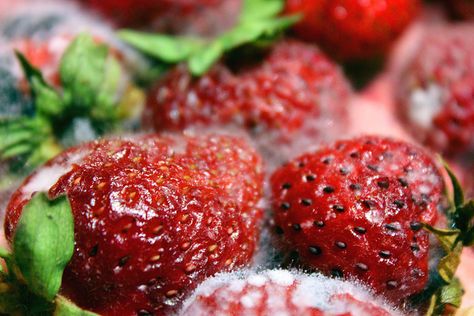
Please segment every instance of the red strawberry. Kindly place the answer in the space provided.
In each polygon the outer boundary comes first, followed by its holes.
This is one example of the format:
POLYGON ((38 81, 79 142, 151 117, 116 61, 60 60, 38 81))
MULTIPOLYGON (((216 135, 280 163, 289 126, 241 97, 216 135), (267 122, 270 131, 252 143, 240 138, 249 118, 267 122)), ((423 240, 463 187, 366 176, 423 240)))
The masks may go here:
POLYGON ((435 224, 442 197, 443 181, 433 160, 422 149, 410 144, 385 138, 373 137, 361 137, 350 140, 340 141, 312 153, 305 154, 277 170, 271 177, 274 214, 277 233, 282 234, 289 249, 298 251, 301 262, 308 267, 314 268, 328 275, 356 278, 367 284, 377 292, 397 302, 424 289, 428 279, 428 262, 429 242, 428 233, 422 229, 421 223, 435 224))
POLYGON ((192 137, 164 136, 142 136, 126 140, 112 139, 86 144, 67 151, 52 160, 27 179, 12 197, 7 208, 5 227, 7 238, 11 241, 23 207, 35 191, 47 191, 52 198, 65 193, 70 200, 75 222, 75 253, 65 272, 63 280, 63 293, 85 308, 103 315, 161 315, 175 307, 185 295, 203 279, 217 272, 248 264, 255 249, 259 231, 257 224, 262 214, 258 204, 262 194, 261 160, 242 139, 224 136, 192 137))
POLYGON ((222 274, 217 277, 208 280, 198 287, 195 293, 185 304, 180 316, 204 316, 209 315, 232 316, 243 316, 250 315, 254 316, 277 315, 300 316, 349 316, 353 315, 382 316, 399 315, 396 311, 367 294, 368 290, 351 283, 324 277, 320 275, 309 275, 283 270, 268 270, 257 274, 248 272, 229 274, 222 274))
POLYGON ((148 96, 146 119, 158 130, 179 130, 189 128, 216 126, 236 127, 246 129, 258 144, 263 152, 272 160, 278 159, 283 160, 308 146, 314 146, 318 140, 334 137, 346 126, 347 102, 351 92, 349 85, 337 66, 315 47, 293 41, 283 41, 276 45, 260 64, 252 66, 248 65, 235 72, 231 70, 223 64, 217 64, 205 75, 197 79, 192 77, 184 66, 177 67, 155 86, 148 96))
POLYGON ((415 57, 400 80, 400 87, 401 113, 408 126, 418 140, 445 154, 468 154, 474 150, 474 142, 471 137, 474 132, 474 74, 474 39, 468 35, 474 33, 474 25, 465 24, 456 26, 448 26, 432 28, 425 36, 415 57))
POLYGON ((312 41, 316 41, 341 58, 348 59, 372 57, 384 53, 415 17, 419 11, 420 1, 416 0, 374 0, 364 1, 342 0, 287 0, 287 12, 292 13, 302 12, 304 18, 295 27, 295 31, 301 38, 312 41))
POLYGON ((147 26, 157 31, 184 34, 207 35, 214 35, 233 25, 237 16, 236 12, 240 11, 241 0, 132 0, 78 0, 78 1, 99 12, 116 23, 121 26, 147 26))

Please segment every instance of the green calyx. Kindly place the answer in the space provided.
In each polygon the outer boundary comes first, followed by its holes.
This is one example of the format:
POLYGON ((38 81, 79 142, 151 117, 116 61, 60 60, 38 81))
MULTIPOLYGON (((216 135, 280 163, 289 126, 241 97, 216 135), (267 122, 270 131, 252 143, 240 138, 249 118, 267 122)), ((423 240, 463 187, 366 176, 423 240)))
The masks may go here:
POLYGON ((444 251, 444 255, 438 264, 438 284, 431 298, 427 316, 442 315, 446 308, 449 306, 456 309, 460 307, 463 293, 464 293, 461 283, 455 276, 456 271, 460 263, 463 247, 474 246, 474 200, 465 201, 462 187, 454 174, 445 162, 445 169, 447 170, 453 189, 453 194, 447 214, 448 220, 448 229, 435 228, 429 225, 425 225, 425 229, 432 233, 438 240, 440 245, 444 251))
POLYGON ((105 45, 96 43, 90 35, 82 34, 75 38, 64 53, 59 66, 59 74, 61 89, 55 88, 46 81, 39 69, 30 64, 23 54, 15 52, 28 82, 34 107, 32 112, 18 117, 0 117, 0 161, 12 160, 18 158, 29 167, 35 167, 59 153, 64 145, 63 134, 70 126, 74 120, 80 118, 88 121, 94 133, 99 135, 115 127, 120 117, 116 99, 119 83, 121 68, 117 60, 109 54, 109 50, 105 45))
POLYGON ((279 16, 284 7, 284 0, 244 0, 241 14, 235 27, 213 39, 196 38, 145 33, 128 30, 119 31, 119 36, 125 41, 143 52, 164 62, 173 64, 182 62, 186 62, 191 73, 196 76, 200 76, 204 74, 226 53, 247 44, 252 44, 275 39, 283 31, 298 21, 299 16, 279 16))
POLYGON ((58 294, 61 284, 63 271, 73 255, 74 247, 74 226, 72 213, 69 201, 64 196, 51 201, 43 192, 33 196, 29 203, 24 207, 22 215, 18 223, 12 243, 12 253, 1 248, 0 256, 5 262, 6 270, 0 271, 0 314, 17 315, 79 315, 90 316, 95 314, 82 310, 58 294))

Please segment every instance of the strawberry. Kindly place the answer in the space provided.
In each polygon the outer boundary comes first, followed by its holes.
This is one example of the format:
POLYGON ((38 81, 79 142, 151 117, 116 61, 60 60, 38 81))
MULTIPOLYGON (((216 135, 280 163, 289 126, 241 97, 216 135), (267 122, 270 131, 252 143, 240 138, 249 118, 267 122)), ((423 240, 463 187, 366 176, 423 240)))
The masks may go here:
POLYGON ((417 139, 435 150, 451 156, 460 154, 468 156, 474 149, 474 143, 471 136, 474 132, 474 69, 474 41, 471 37, 465 35, 474 32, 474 26, 470 24, 462 24, 446 26, 434 27, 427 32, 423 39, 415 56, 400 79, 399 92, 401 106, 400 111, 402 117, 417 139))
POLYGON ((465 19, 474 19, 474 1, 470 0, 451 0, 446 1, 447 5, 452 9, 455 15, 465 19))
POLYGON ((264 59, 256 65, 239 65, 235 72, 223 63, 216 64, 210 71, 199 78, 193 78, 184 66, 178 66, 163 79, 158 82, 148 95, 147 108, 145 115, 146 122, 154 126, 157 131, 216 126, 236 127, 247 131, 271 160, 283 160, 294 154, 294 152, 315 144, 319 140, 334 137, 346 124, 348 99, 352 92, 348 83, 337 66, 315 47, 295 41, 284 41, 275 45, 264 59))
POLYGON ((258 273, 252 272, 241 272, 230 274, 222 274, 206 281, 198 287, 193 296, 186 302, 183 311, 178 315, 183 316, 203 316, 207 315, 234 316, 250 315, 255 316, 275 315, 312 316, 349 316, 353 315, 380 316, 400 315, 395 310, 369 294, 367 289, 356 284, 328 278, 318 275, 306 275, 292 271, 278 270, 269 270, 258 273))
POLYGON ((232 26, 235 21, 235 13, 240 10, 241 0, 142 0, 138 1, 134 0, 77 0, 91 9, 99 12, 106 17, 110 19, 120 26, 146 26, 156 31, 176 34, 213 35, 223 31, 224 29, 232 26))
POLYGON ((7 208, 5 227, 7 239, 11 242, 22 210, 35 191, 46 191, 52 199, 65 193, 70 201, 75 225, 75 252, 64 273, 62 293, 82 307, 104 315, 162 315, 176 307, 184 296, 204 278, 221 271, 248 264, 255 250, 259 232, 258 224, 262 214, 258 204, 262 194, 262 170, 260 158, 243 140, 231 136, 197 136, 139 136, 128 139, 107 139, 85 144, 66 151, 40 168, 24 182, 12 197, 7 208))
POLYGON ((420 0, 375 0, 363 1, 341 0, 287 0, 286 9, 288 13, 302 13, 304 18, 295 26, 294 30, 298 36, 306 40, 317 42, 334 54, 343 59, 354 59, 369 58, 386 52, 393 42, 405 29, 418 13, 420 6, 420 0))
POLYGON ((419 292, 427 285, 429 244, 428 233, 422 229, 422 223, 434 224, 442 201, 443 181, 434 161, 424 150, 408 143, 380 137, 367 136, 348 140, 338 141, 314 152, 305 154, 278 169, 271 177, 272 201, 277 232, 288 249, 297 252, 302 263, 327 275, 358 279, 372 288, 376 293, 383 294, 394 302, 399 302, 411 295, 419 292))

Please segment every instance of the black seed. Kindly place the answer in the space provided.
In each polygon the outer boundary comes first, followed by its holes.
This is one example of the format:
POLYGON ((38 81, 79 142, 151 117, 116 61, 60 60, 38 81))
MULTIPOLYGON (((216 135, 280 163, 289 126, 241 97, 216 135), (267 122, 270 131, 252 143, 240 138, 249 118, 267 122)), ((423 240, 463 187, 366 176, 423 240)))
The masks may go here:
POLYGON ((391 252, 387 250, 384 250, 379 252, 380 257, 384 258, 386 259, 391 257, 391 252))
POLYGON ((405 202, 404 202, 400 200, 395 200, 393 203, 399 208, 401 209, 402 208, 406 205, 405 202))
POLYGON ((327 186, 323 188, 323 190, 324 192, 330 194, 328 193, 333 193, 335 191, 334 187, 330 186, 327 186))
POLYGON ((283 210, 289 210, 290 208, 290 204, 288 202, 284 202, 280 204, 280 208, 283 210))
POLYGON ((356 190, 360 190, 361 189, 361 185, 357 184, 350 184, 349 188, 354 191, 356 190))
POLYGON ((413 268, 412 275, 417 278, 418 278, 423 276, 423 272, 420 269, 416 268, 414 270, 413 268))
POLYGON ((410 224, 410 228, 414 231, 418 231, 422 228, 422 224, 419 222, 411 222, 410 224))
POLYGON ((291 184, 289 183, 285 183, 282 185, 282 189, 290 189, 291 188, 291 184))
POLYGON ((299 168, 303 168, 305 165, 305 163, 303 162, 299 162, 298 165, 299 168))
POLYGON ((154 315, 146 310, 141 310, 137 312, 137 315, 140 316, 150 316, 154 315))
POLYGON ((326 224, 322 221, 316 221, 315 220, 314 225, 320 228, 324 227, 325 225, 326 224))
POLYGON ((344 212, 345 209, 343 205, 337 204, 335 206, 334 204, 332 208, 334 208, 332 209, 338 212, 344 212))
POLYGON ((399 178, 398 181, 403 187, 407 187, 408 185, 408 184, 407 180, 403 178, 399 178))
POLYGON ((377 185, 381 188, 385 189, 389 188, 389 182, 386 180, 381 180, 377 182, 377 185))
POLYGON ((89 255, 91 257, 93 257, 97 255, 98 251, 99 244, 98 246, 98 244, 96 245, 90 250, 89 255))
POLYGON ((322 252, 321 248, 317 246, 309 246, 308 248, 309 252, 313 255, 320 255, 322 252))
POLYGON ((333 268, 331 271, 331 276, 337 278, 343 278, 344 274, 343 274, 342 270, 341 270, 338 268, 333 268))
POLYGON ((337 243, 336 241, 336 246, 341 249, 345 249, 347 247, 346 243, 338 241, 337 243))
POLYGON ((301 228, 300 224, 293 224, 292 227, 294 231, 300 231, 301 229, 301 228))
POLYGON ((376 165, 369 164, 368 163, 367 168, 373 171, 378 171, 379 169, 380 168, 376 165))
POLYGON ((396 231, 400 230, 400 225, 397 223, 389 223, 384 226, 385 228, 392 231, 396 231))
POLYGON ((356 266, 357 268, 363 271, 367 271, 368 270, 368 266, 366 264, 362 263, 357 263, 356 266))
POLYGON ((358 158, 360 156, 358 152, 352 152, 350 155, 351 158, 358 158))
POLYGON ((300 203, 305 206, 310 206, 312 204, 312 200, 310 199, 301 199, 300 203))
POLYGON ((307 182, 311 182, 315 180, 316 178, 316 176, 312 175, 307 175, 306 174, 305 179, 307 182))
POLYGON ((360 234, 364 234, 366 233, 366 229, 362 227, 358 226, 359 227, 354 227, 354 231, 360 234))
POLYGON ((340 168, 339 172, 341 173, 339 174, 345 175, 349 174, 349 169, 343 167, 341 168, 340 168))
POLYGON ((276 234, 280 235, 284 234, 284 232, 282 228, 278 226, 276 226, 275 229, 276 234))
POLYGON ((326 159, 325 157, 322 161, 323 163, 327 165, 330 164, 331 160, 332 162, 332 158, 328 157, 326 159))
POLYGON ((118 262, 119 267, 123 267, 127 262, 129 260, 129 256, 125 256, 121 258, 120 257, 119 264, 118 262))
POLYGON ((415 252, 420 250, 420 248, 418 244, 416 243, 412 243, 410 247, 412 251, 413 251, 415 252))
POLYGON ((398 282, 393 280, 391 280, 387 282, 387 287, 390 289, 394 289, 398 287, 398 282))

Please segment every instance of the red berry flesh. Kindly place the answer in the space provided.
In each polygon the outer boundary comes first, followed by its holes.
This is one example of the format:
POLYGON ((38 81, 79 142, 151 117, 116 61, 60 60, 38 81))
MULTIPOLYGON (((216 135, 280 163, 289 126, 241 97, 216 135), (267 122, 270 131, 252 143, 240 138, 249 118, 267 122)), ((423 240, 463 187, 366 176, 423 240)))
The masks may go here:
POLYGON ((194 294, 186 303, 180 316, 205 316, 210 315, 233 316, 245 316, 250 315, 255 316, 278 315, 305 316, 349 316, 353 315, 380 316, 400 315, 397 311, 370 295, 368 290, 362 286, 347 282, 328 278, 321 275, 306 275, 292 271, 278 270, 268 270, 257 273, 253 272, 241 272, 230 274, 222 274, 214 278, 207 280, 199 286, 194 294))
POLYGON ((433 149, 447 155, 461 155, 468 156, 474 149, 474 141, 472 137, 474 129, 474 38, 468 35, 474 33, 474 25, 468 24, 434 27, 428 30, 421 42, 417 53, 400 79, 399 92, 401 106, 400 111, 403 119, 416 138, 433 149))
POLYGON ((350 140, 339 141, 312 153, 305 154, 283 166, 272 175, 271 182, 274 216, 277 232, 281 235, 285 249, 298 252, 300 261, 306 266, 336 277, 355 278, 370 286, 376 293, 382 294, 393 301, 398 302, 422 290, 426 285, 428 277, 429 234, 422 229, 422 223, 434 225, 442 198, 443 180, 432 158, 423 150, 411 144, 386 138, 374 137, 361 137, 350 140))
POLYGON ((65 193, 71 202, 75 225, 75 250, 73 258, 65 270, 62 292, 83 307, 103 315, 132 315, 148 313, 162 315, 177 307, 183 297, 202 280, 218 272, 249 264, 258 240, 261 211, 258 204, 262 195, 262 168, 259 156, 241 139, 225 136, 180 137, 176 136, 139 136, 129 139, 109 139, 86 144, 72 149, 53 159, 27 179, 13 195, 7 208, 5 227, 7 238, 11 240, 24 205, 36 191, 47 191, 52 198, 65 193))
POLYGON ((287 9, 288 13, 303 13, 303 18, 295 27, 295 31, 299 37, 311 41, 315 41, 337 56, 343 59, 353 59, 368 58, 385 53, 394 41, 406 28, 416 16, 420 8, 420 0, 373 0, 365 1, 343 0, 287 0, 287 9))
POLYGON ((347 108, 351 90, 348 83, 337 66, 315 47, 295 41, 283 41, 276 45, 260 64, 252 66, 243 67, 236 73, 223 64, 217 64, 206 75, 194 79, 184 66, 177 67, 155 86, 148 96, 146 121, 158 131, 218 127, 243 129, 250 135, 269 161, 278 160, 277 163, 305 150, 321 141, 334 138, 347 128, 347 108))

